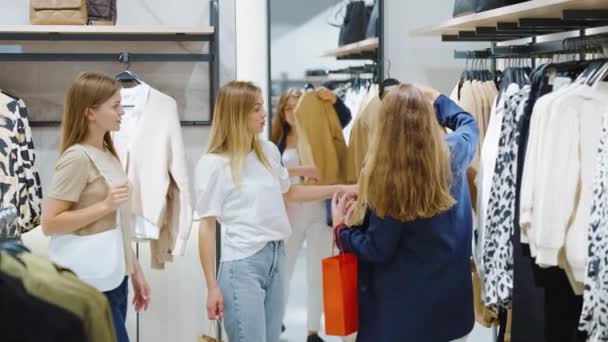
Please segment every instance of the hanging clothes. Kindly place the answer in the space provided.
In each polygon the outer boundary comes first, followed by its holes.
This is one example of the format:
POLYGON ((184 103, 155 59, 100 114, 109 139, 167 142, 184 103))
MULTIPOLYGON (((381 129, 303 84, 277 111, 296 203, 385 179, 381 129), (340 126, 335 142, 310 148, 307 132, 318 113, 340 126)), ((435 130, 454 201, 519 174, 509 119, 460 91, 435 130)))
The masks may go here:
POLYGON ((174 255, 183 255, 192 224, 192 209, 185 150, 179 118, 177 104, 174 99, 142 82, 138 86, 131 88, 122 88, 121 93, 125 99, 126 108, 120 131, 113 134, 117 142, 117 152, 131 184, 132 211, 137 217, 135 233, 137 238, 150 240, 152 268, 162 269, 167 261, 172 261, 174 255))
MULTIPOLYGON (((18 253, 4 251, 0 245, 0 279, 8 277, 10 283, 0 282, 0 291, 9 291, 14 295, 10 298, 14 300, 21 296, 24 305, 31 302, 30 298, 35 299, 37 303, 44 302, 49 306, 39 307, 39 311, 31 312, 30 320, 20 322, 15 326, 6 324, 7 328, 0 331, 0 340, 10 340, 2 337, 5 332, 27 322, 29 326, 24 328, 34 335, 42 327, 34 325, 31 320, 35 320, 49 310, 59 310, 60 314, 56 316, 43 316, 44 320, 49 323, 54 322, 53 327, 48 333, 54 332, 63 338, 68 336, 77 337, 83 332, 87 336, 79 341, 104 342, 116 341, 113 322, 109 305, 105 296, 92 287, 87 285, 81 281, 69 270, 60 268, 47 260, 26 251, 18 253), (67 328, 72 328, 73 335, 65 335, 67 328), (63 317, 66 321, 58 321, 63 317), (79 324, 73 319, 77 317, 79 324)), ((11 312, 25 310, 21 305, 1 312, 3 325, 11 320, 11 312)), ((64 339, 50 340, 46 334, 44 341, 65 341, 64 339)), ((3 301, 2 309, 9 304, 3 301)), ((30 304, 29 309, 37 310, 30 304)), ((40 341, 32 339, 27 341, 40 341)))
POLYGON ((584 82, 599 69, 588 62, 571 62, 540 67, 531 74, 532 85, 509 97, 505 82, 522 79, 512 73, 504 73, 497 104, 506 97, 505 111, 501 118, 497 109, 491 116, 480 159, 479 190, 478 239, 475 251, 477 263, 485 290, 484 298, 487 306, 496 309, 512 308, 510 337, 517 342, 558 341, 577 342, 586 340, 586 332, 593 332, 595 340, 601 340, 599 329, 602 314, 608 311, 608 303, 598 299, 596 289, 602 286, 596 275, 599 271, 597 257, 592 261, 590 257, 607 254, 602 249, 603 237, 601 229, 594 229, 592 222, 597 222, 596 199, 598 191, 593 180, 597 168, 602 121, 602 116, 608 107, 608 87, 602 82, 589 86, 584 82), (501 121, 500 138, 496 141, 495 119, 501 121), (581 315, 583 308, 582 293, 586 294, 585 313, 581 315), (493 167, 494 171, 488 181, 487 170, 493 167))
POLYGON ((298 151, 303 165, 315 165, 319 170, 321 175, 319 182, 309 181, 311 183, 322 185, 341 184, 346 181, 346 145, 340 121, 332 103, 322 99, 314 92, 306 92, 299 100, 295 110, 297 120, 298 138, 298 151))
POLYGON ((510 241, 512 234, 512 221, 508 219, 515 209, 514 195, 515 191, 515 179, 517 152, 517 124, 524 112, 526 102, 530 92, 530 87, 526 86, 520 91, 505 100, 505 111, 502 124, 495 167, 492 178, 492 184, 487 211, 488 216, 485 221, 487 226, 486 237, 483 242, 484 254, 481 259, 481 263, 485 272, 484 280, 486 285, 484 300, 486 305, 497 310, 501 308, 508 308, 513 284, 512 276, 513 268, 512 245, 510 241))
POLYGON ((36 154, 26 106, 22 100, 0 92, 0 207, 12 206, 17 208, 19 217, 17 223, 22 233, 28 231, 40 224, 42 205, 42 192, 39 174, 36 161, 36 154))
POLYGON ((581 318, 579 328, 587 332, 590 341, 608 341, 608 329, 606 325, 608 321, 608 313, 606 306, 608 299, 608 186, 608 112, 604 112, 602 119, 602 127, 600 141, 597 148, 597 157, 595 163, 595 170, 591 203, 591 213, 588 228, 589 257, 587 271, 585 275, 585 291, 581 318))
POLYGON ((450 98, 459 104, 465 110, 472 114, 478 124, 480 132, 480 138, 477 150, 474 158, 467 172, 468 184, 471 196, 474 211, 477 211, 478 200, 477 198, 478 192, 475 180, 479 171, 479 158, 482 144, 485 138, 487 128, 494 100, 497 94, 497 90, 494 81, 481 81, 474 79, 464 79, 457 84, 451 94, 450 98))
POLYGON ((369 100, 354 121, 352 129, 350 134, 347 153, 347 183, 355 183, 357 182, 370 144, 372 140, 372 134, 375 128, 381 106, 381 100, 380 100, 377 86, 371 86, 368 96, 369 100))

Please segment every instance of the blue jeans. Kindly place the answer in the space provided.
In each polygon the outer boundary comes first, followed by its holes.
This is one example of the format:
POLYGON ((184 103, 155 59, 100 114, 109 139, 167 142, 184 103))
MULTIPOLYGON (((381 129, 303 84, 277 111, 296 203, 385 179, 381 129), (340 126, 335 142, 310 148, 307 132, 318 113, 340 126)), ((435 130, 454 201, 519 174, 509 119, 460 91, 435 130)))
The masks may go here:
POLYGON ((103 292, 109 302, 112 314, 115 332, 116 332, 117 342, 129 342, 129 338, 127 332, 125 323, 127 311, 128 293, 128 277, 125 277, 121 285, 111 291, 103 292))
POLYGON ((221 262, 219 273, 219 285, 224 299, 224 325, 230 342, 279 342, 284 308, 284 270, 285 256, 284 245, 282 241, 269 242, 262 250, 251 256, 240 260, 221 262))

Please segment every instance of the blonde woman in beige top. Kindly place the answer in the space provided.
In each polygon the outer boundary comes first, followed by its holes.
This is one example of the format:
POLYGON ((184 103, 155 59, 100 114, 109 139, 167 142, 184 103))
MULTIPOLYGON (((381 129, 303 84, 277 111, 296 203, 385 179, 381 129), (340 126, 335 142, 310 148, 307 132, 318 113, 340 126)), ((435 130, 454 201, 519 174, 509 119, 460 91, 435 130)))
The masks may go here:
POLYGON ((123 110, 121 106, 120 84, 111 77, 94 73, 82 73, 72 83, 66 96, 62 128, 61 155, 55 166, 52 183, 48 191, 42 218, 42 228, 45 234, 52 237, 48 254, 54 262, 72 270, 85 282, 103 292, 110 302, 118 342, 128 341, 125 323, 128 292, 127 278, 130 274, 134 292, 133 303, 137 311, 147 308, 150 302, 150 289, 130 244, 132 224, 132 215, 129 209, 128 179, 122 168, 110 135, 111 131, 119 131, 123 110))

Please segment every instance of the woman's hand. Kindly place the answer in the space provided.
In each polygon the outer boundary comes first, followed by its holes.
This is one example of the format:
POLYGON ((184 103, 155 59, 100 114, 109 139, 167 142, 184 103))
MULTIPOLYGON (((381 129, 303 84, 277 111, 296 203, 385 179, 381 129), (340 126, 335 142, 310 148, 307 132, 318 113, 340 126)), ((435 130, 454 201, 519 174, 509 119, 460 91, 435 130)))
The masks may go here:
POLYGON ((113 187, 109 189, 108 194, 104 202, 108 209, 113 211, 117 209, 128 201, 129 196, 129 192, 128 185, 127 184, 117 187, 113 187))
POLYGON ((207 312, 209 320, 217 320, 223 317, 224 310, 224 306, 223 297, 221 291, 219 287, 216 287, 209 289, 208 293, 207 302, 207 312))
POLYGON ((359 187, 358 184, 353 184, 351 185, 338 185, 338 192, 345 194, 351 197, 357 197, 359 191, 359 187))
POLYGON ((356 201, 356 195, 352 193, 338 192, 333 195, 332 201, 332 221, 335 227, 341 224, 348 224, 353 213, 356 201))
POLYGON ((134 292, 133 304, 137 312, 141 311, 142 309, 147 310, 149 306, 151 299, 151 291, 147 281, 137 259, 134 259, 134 271, 131 276, 132 285, 134 292))

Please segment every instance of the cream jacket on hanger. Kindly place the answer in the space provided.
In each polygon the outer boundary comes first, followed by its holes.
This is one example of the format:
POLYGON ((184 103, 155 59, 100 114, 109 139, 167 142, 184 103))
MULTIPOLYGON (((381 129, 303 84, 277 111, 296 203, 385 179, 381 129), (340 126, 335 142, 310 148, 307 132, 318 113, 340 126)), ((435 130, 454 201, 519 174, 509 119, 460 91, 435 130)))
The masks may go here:
POLYGON ((176 100, 143 83, 134 89, 123 89, 124 100, 133 104, 135 108, 123 120, 121 131, 114 135, 117 140, 116 146, 121 162, 127 173, 131 184, 130 195, 132 199, 132 209, 137 218, 136 230, 140 238, 143 231, 150 239, 150 244, 153 268, 163 268, 165 262, 172 260, 172 255, 183 255, 192 223, 192 207, 185 152, 176 100))

